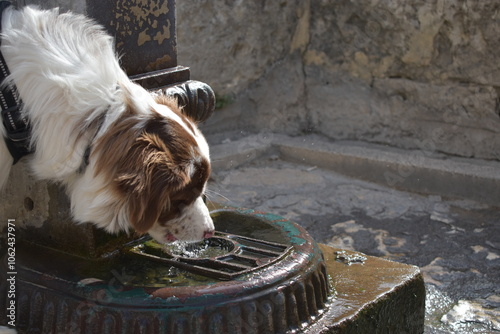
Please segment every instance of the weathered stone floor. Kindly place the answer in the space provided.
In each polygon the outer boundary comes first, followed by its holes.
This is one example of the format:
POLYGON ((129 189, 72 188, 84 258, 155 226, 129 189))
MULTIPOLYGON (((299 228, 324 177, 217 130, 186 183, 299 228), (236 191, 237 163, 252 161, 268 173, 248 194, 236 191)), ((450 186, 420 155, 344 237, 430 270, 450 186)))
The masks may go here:
POLYGON ((305 164, 290 163, 271 153, 235 168, 214 170, 212 179, 209 184, 210 199, 216 202, 270 212, 281 215, 304 226, 317 241, 329 245, 419 266, 424 276, 427 291, 426 312, 426 333, 497 333, 500 328, 500 209, 469 200, 449 199, 434 195, 424 195, 394 190, 388 187, 343 176, 332 171, 305 164))

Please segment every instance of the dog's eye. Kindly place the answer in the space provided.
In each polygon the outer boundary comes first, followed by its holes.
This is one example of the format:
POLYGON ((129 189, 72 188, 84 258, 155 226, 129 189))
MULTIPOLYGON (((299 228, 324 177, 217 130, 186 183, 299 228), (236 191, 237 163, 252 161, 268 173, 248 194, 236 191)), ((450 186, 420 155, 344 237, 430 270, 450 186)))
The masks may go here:
POLYGON ((193 199, 189 199, 184 197, 185 196, 176 196, 172 199, 171 199, 169 207, 164 210, 161 214, 159 218, 160 222, 165 222, 180 216, 184 209, 193 203, 193 199))
POLYGON ((171 202, 171 207, 175 209, 176 208, 180 210, 181 210, 188 205, 188 202, 184 200, 176 200, 171 202))
POLYGON ((178 201, 171 201, 169 208, 164 210, 159 217, 159 220, 164 222, 175 218, 180 214, 184 206, 178 201))
POLYGON ((165 222, 175 218, 179 216, 185 208, 191 204, 193 202, 187 199, 172 199, 169 208, 164 210, 159 217, 159 221, 161 222, 165 222))

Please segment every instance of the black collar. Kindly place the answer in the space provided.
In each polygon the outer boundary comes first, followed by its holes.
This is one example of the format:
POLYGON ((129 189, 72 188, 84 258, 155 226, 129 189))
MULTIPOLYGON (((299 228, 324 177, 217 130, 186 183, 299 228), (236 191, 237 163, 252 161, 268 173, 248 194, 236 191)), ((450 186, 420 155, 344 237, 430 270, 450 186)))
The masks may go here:
POLYGON ((90 161, 89 161, 91 153, 92 147, 92 145, 95 139, 99 133, 104 123, 106 113, 104 112, 92 122, 94 123, 93 127, 92 125, 88 126, 88 129, 95 127, 96 129, 93 137, 87 147, 82 158, 82 162, 78 170, 80 174, 84 173, 87 166, 89 165, 90 161))
MULTIPOLYGON (((17 163, 24 156, 33 152, 30 144, 31 140, 31 135, 30 126, 27 118, 22 115, 23 104, 18 95, 16 87, 13 83, 6 84, 4 81, 10 73, 4 58, 0 51, 0 81, 2 84, 2 88, 0 92, 0 100, 1 116, 6 132, 5 142, 14 160, 13 164, 17 163)), ((5 9, 11 5, 9 1, 0 1, 0 29, 2 22, 2 14, 5 9)))

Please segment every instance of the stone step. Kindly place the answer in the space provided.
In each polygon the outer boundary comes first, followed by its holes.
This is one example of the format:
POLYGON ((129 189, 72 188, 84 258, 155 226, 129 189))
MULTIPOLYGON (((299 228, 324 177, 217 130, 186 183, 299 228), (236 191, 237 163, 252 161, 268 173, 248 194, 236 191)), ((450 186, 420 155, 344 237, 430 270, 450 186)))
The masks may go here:
POLYGON ((378 333, 423 333, 424 329, 425 305, 425 290, 423 278, 418 267, 395 262, 351 251, 347 251, 320 244, 327 267, 327 271, 331 278, 335 293, 328 309, 319 320, 308 328, 305 332, 318 334, 335 333, 371 334, 378 333))
POLYGON ((329 141, 323 137, 314 135, 295 137, 278 134, 259 134, 249 136, 231 142, 211 146, 213 169, 230 169, 249 162, 266 154, 279 156, 283 160, 324 168, 357 179, 373 182, 401 190, 447 197, 468 199, 483 203, 497 206, 500 201, 500 162, 450 157, 424 151, 413 151, 397 149, 391 147, 358 142, 340 141, 329 141))

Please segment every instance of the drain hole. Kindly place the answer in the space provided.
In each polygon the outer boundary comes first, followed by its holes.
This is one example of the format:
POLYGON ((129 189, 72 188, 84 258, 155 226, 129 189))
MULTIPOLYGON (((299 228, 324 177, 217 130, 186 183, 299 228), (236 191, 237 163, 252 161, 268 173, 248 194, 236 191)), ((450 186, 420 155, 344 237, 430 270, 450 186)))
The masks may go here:
POLYGON ((26 197, 24 200, 24 206, 27 211, 32 211, 34 208, 34 204, 33 200, 29 197, 26 197))

